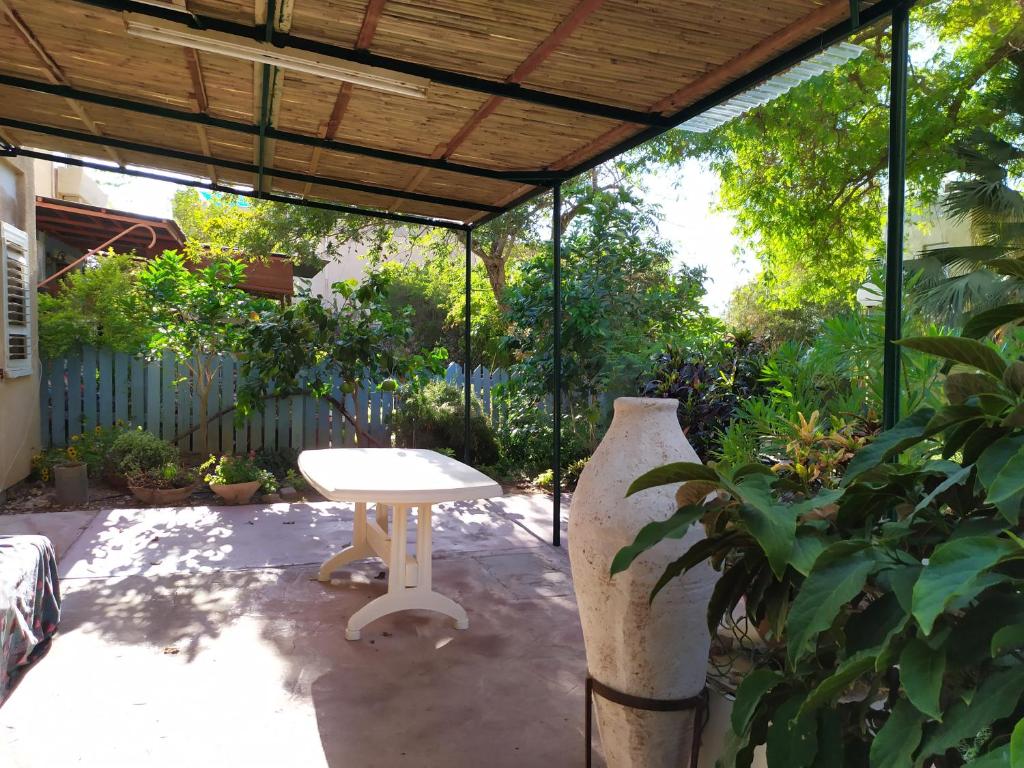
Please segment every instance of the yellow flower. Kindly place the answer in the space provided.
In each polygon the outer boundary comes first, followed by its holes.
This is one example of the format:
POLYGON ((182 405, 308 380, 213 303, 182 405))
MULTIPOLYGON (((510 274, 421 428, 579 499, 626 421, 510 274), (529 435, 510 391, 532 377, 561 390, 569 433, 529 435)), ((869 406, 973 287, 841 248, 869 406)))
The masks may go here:
POLYGON ((93 431, 97 434, 101 434, 103 430, 102 426, 97 425, 93 431))
POLYGON ((40 473, 41 479, 45 482, 49 480, 49 468, 43 468, 40 473))
POLYGON ((71 436, 72 443, 73 442, 77 442, 80 438, 81 436, 77 434, 71 436))
POLYGON ((68 459, 72 460, 76 459, 78 454, 77 450, 73 447, 68 447, 66 452, 68 459))

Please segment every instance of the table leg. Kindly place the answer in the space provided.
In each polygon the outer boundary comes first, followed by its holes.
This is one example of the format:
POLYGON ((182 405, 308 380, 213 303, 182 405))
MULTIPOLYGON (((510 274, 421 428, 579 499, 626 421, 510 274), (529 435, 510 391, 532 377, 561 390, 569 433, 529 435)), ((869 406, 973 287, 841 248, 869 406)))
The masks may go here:
POLYGON ((366 537, 366 515, 367 507, 366 503, 355 503, 352 544, 323 563, 319 570, 318 577, 319 582, 329 582, 333 573, 349 563, 374 556, 366 537))
POLYGON ((464 630, 468 628, 468 617, 464 609, 453 600, 432 590, 432 549, 431 504, 417 505, 417 533, 416 540, 417 584, 413 587, 406 587, 407 516, 410 506, 395 504, 391 536, 390 565, 388 584, 388 593, 367 604, 351 617, 346 628, 346 639, 357 640, 361 638, 361 629, 378 618, 403 610, 429 610, 441 613, 455 619, 455 629, 464 630))

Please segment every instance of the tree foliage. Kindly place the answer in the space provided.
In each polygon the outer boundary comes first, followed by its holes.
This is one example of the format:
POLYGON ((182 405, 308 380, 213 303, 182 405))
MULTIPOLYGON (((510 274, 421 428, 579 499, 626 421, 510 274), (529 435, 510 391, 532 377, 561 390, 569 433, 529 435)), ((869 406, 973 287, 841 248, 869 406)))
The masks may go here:
POLYGON ((69 273, 61 281, 55 295, 40 292, 38 298, 40 350, 44 356, 58 357, 80 349, 84 346, 104 346, 113 350, 132 354, 145 350, 153 329, 144 294, 139 285, 134 254, 113 254, 96 256, 95 264, 86 269, 69 273))
MULTIPOLYGON (((869 264, 881 255, 883 244, 888 135, 889 33, 881 29, 865 33, 855 41, 868 49, 859 58, 797 87, 771 103, 704 135, 675 130, 649 146, 652 157, 671 164, 690 157, 704 159, 722 179, 721 206, 736 216, 736 235, 762 265, 760 280, 765 289, 757 298, 771 307, 790 310, 811 304, 823 307, 852 302, 852 289, 863 279, 869 264)), ((1021 6, 1014 0, 938 0, 916 5, 912 14, 915 62, 909 83, 907 184, 911 210, 935 202, 951 160, 950 142, 971 130, 1005 125, 1005 111, 990 98, 990 87, 1009 66, 1007 56, 1024 42, 1021 6)))
MULTIPOLYGON (((564 389, 570 410, 586 409, 598 395, 635 391, 635 378, 647 365, 656 344, 684 333, 700 333, 715 327, 700 300, 704 293, 702 269, 671 269, 671 246, 656 235, 654 210, 644 205, 631 190, 620 187, 592 195, 581 205, 563 241, 562 294, 564 308, 561 351, 564 389)), ((521 266, 521 277, 511 285, 507 294, 509 329, 504 343, 514 361, 513 378, 537 399, 549 392, 553 368, 552 297, 552 260, 549 247, 538 252, 521 266)))

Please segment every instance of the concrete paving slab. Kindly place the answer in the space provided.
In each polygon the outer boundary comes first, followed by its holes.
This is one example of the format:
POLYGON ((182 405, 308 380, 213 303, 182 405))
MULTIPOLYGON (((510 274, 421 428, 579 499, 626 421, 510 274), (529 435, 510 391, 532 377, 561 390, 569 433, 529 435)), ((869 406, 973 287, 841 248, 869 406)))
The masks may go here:
POLYGON ((55 512, 0 515, 0 535, 40 534, 48 537, 54 546, 58 559, 62 559, 70 547, 84 532, 98 513, 94 511, 55 511, 55 512))
MULTIPOLYGON (((369 625, 358 643, 344 640, 346 618, 386 589, 379 561, 356 563, 334 585, 316 582, 317 563, 350 533, 351 517, 335 505, 279 505, 253 508, 117 511, 101 514, 65 559, 65 603, 61 631, 50 652, 27 676, 0 713, 0 765, 11 768, 230 767, 344 768, 577 766, 582 764, 584 652, 565 552, 548 547, 490 501, 435 515, 434 588, 460 602, 469 613, 470 629, 457 632, 448 618, 427 612, 395 613, 369 625)), ((511 508, 532 505, 513 499, 511 508)))

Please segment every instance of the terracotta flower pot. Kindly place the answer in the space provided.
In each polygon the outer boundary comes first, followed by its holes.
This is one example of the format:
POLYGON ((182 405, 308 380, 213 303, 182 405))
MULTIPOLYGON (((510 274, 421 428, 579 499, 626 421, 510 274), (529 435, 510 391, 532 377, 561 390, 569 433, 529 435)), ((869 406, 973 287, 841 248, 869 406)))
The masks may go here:
MULTIPOLYGON (((679 484, 648 489, 626 498, 627 487, 641 474, 671 462, 700 462, 681 431, 676 414, 678 403, 675 399, 618 398, 614 403, 614 421, 581 475, 571 504, 568 541, 572 572, 583 631, 589 672, 596 680, 623 693, 654 699, 678 699, 697 695, 705 685, 710 639, 705 617, 716 576, 706 562, 670 582, 651 603, 650 592, 668 565, 705 536, 701 525, 692 526, 682 538, 663 541, 636 560, 629 569, 612 577, 609 569, 616 552, 633 541, 638 531, 648 523, 667 519, 676 509, 675 494, 679 484)), ((694 711, 658 712, 631 709, 596 696, 595 712, 608 768, 676 768, 690 764, 694 711)))
POLYGON ((210 489, 227 504, 234 505, 248 503, 261 485, 261 481, 251 481, 243 483, 223 484, 210 483, 210 489))
POLYGON ((129 485, 129 489, 136 498, 141 502, 148 505, 163 506, 174 506, 183 504, 198 487, 198 483, 193 483, 186 487, 166 489, 142 487, 129 485))

